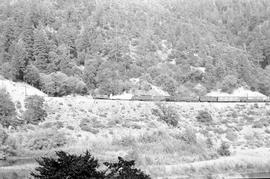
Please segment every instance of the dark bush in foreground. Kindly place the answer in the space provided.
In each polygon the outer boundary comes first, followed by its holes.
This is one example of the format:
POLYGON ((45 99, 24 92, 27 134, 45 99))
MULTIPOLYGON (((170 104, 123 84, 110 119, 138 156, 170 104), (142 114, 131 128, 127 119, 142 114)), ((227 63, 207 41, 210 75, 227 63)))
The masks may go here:
POLYGON ((134 167, 135 160, 127 161, 120 157, 118 157, 119 162, 115 163, 104 162, 104 165, 108 168, 103 171, 99 170, 99 164, 97 159, 96 159, 87 151, 82 155, 78 155, 80 156, 69 154, 63 151, 56 152, 57 157, 56 159, 48 157, 43 157, 37 161, 40 166, 35 169, 35 172, 32 172, 30 175, 37 179, 62 179, 66 178, 71 179, 150 179, 150 176, 144 174, 141 170, 134 167))
POLYGON ((156 116, 161 120, 165 122, 169 125, 176 127, 178 125, 178 121, 179 117, 175 110, 171 107, 170 106, 166 106, 163 104, 158 103, 155 105, 159 108, 158 109, 154 109, 152 110, 152 114, 156 116))
POLYGON ((99 167, 98 161, 87 151, 84 155, 79 155, 79 156, 66 153, 62 151, 58 151, 57 153, 56 151, 57 159, 52 158, 42 157, 42 159, 37 161, 40 166, 36 168, 36 173, 31 173, 32 176, 36 178, 43 179, 62 179, 66 178, 71 179, 86 179, 93 178, 100 179, 104 178, 104 174, 96 169, 99 167))
POLYGON ((106 178, 111 179, 150 179, 150 176, 147 175, 142 172, 141 170, 134 167, 135 163, 135 161, 134 160, 130 161, 125 161, 123 158, 119 157, 118 158, 118 163, 110 163, 106 162, 104 163, 108 168, 108 173, 106 173, 106 178))

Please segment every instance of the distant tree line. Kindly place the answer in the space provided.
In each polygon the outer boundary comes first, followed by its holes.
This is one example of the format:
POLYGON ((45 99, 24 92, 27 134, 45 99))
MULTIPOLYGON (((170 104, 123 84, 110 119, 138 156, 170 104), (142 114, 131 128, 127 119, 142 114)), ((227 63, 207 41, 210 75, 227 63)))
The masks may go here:
POLYGON ((159 87, 173 95, 200 95, 217 88, 230 92, 240 86, 248 86, 253 90, 257 90, 267 95, 270 95, 270 53, 269 12, 270 2, 266 0, 204 0, 200 1, 194 0, 174 1, 156 0, 153 4, 136 0, 131 2, 127 0, 122 1, 66 0, 45 0, 15 1, 1 0, 0 5, 0 71, 3 76, 14 81, 24 81, 40 89, 51 96, 62 96, 74 93, 83 94, 96 92, 102 94, 119 94, 132 88, 130 78, 140 78, 159 87), (202 90, 196 89, 198 84, 202 85, 202 90), (204 67, 204 72, 195 67, 204 67))

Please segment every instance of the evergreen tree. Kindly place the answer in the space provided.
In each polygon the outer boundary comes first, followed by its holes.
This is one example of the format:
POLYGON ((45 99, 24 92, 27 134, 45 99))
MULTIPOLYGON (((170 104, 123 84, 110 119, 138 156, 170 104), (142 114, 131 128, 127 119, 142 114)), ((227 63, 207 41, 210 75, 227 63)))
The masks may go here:
POLYGON ((24 81, 31 85, 35 86, 35 87, 39 88, 40 82, 40 76, 39 71, 36 67, 32 65, 28 65, 26 68, 24 77, 24 81))
POLYGON ((12 101, 9 94, 6 90, 2 89, 0 91, 0 123, 3 127, 16 126, 20 124, 20 122, 16 117, 16 110, 15 105, 12 101))
POLYGON ((12 69, 13 79, 16 80, 21 80, 21 82, 24 78, 26 67, 28 65, 28 61, 26 49, 25 49, 23 41, 20 40, 19 42, 15 44, 14 50, 12 52, 13 56, 12 57, 12 69))
POLYGON ((47 112, 43 109, 44 99, 43 97, 36 95, 32 95, 34 96, 30 96, 25 99, 25 106, 26 110, 23 115, 23 119, 24 119, 26 123, 37 124, 42 121, 44 121, 46 116, 47 116, 47 112))
POLYGON ((3 35, 3 36, 0 43, 1 43, 1 48, 3 49, 2 60, 0 60, 1 63, 8 62, 12 61, 11 60, 12 53, 10 53, 11 48, 13 43, 16 38, 15 31, 15 22, 11 20, 7 22, 4 28, 3 35))
POLYGON ((30 61, 34 61, 35 60, 34 55, 34 28, 32 20, 31 22, 31 17, 28 15, 27 15, 24 20, 23 35, 23 40, 25 44, 25 49, 27 54, 26 58, 30 61))
POLYGON ((49 60, 48 59, 49 55, 48 40, 46 36, 46 34, 42 28, 41 28, 34 31, 34 52, 33 52, 35 60, 35 66, 42 72, 46 72, 48 67, 49 60))

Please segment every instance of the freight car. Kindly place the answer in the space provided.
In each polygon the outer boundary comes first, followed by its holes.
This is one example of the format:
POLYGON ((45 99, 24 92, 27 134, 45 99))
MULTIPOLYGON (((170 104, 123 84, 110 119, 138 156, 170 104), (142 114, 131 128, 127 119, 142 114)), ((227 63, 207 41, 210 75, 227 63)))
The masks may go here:
POLYGON ((230 96, 219 96, 218 98, 218 102, 241 102, 241 98, 240 97, 230 96))
POLYGON ((270 102, 270 98, 268 96, 267 98, 263 97, 245 97, 225 96, 221 96, 217 97, 213 96, 199 96, 195 97, 187 96, 161 96, 141 95, 135 95, 130 99, 110 99, 109 96, 105 95, 94 95, 93 98, 96 99, 103 99, 114 100, 122 100, 141 101, 154 101, 158 102, 158 101, 177 102, 270 102))
POLYGON ((199 96, 199 101, 202 102, 218 102, 218 97, 208 96, 201 96, 200 98, 199 96))
POLYGON ((92 97, 95 99, 109 99, 109 96, 107 95, 101 95, 97 94, 92 97))
POLYGON ((152 96, 150 95, 134 95, 131 100, 134 101, 152 101, 152 96))
POLYGON ((183 102, 199 102, 199 97, 196 97, 188 96, 186 97, 176 97, 176 101, 183 102))
POLYGON ((261 97, 247 97, 246 102, 264 102, 265 100, 265 98, 261 97))
POLYGON ((165 100, 169 97, 167 96, 152 96, 152 100, 155 101, 167 101, 165 100))

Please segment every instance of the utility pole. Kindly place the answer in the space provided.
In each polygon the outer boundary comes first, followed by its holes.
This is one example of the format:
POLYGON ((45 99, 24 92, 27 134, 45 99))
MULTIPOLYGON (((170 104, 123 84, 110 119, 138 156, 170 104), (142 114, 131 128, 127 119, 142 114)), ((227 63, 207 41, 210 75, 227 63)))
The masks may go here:
POLYGON ((27 95, 26 86, 24 83, 25 93, 25 99, 27 95))

